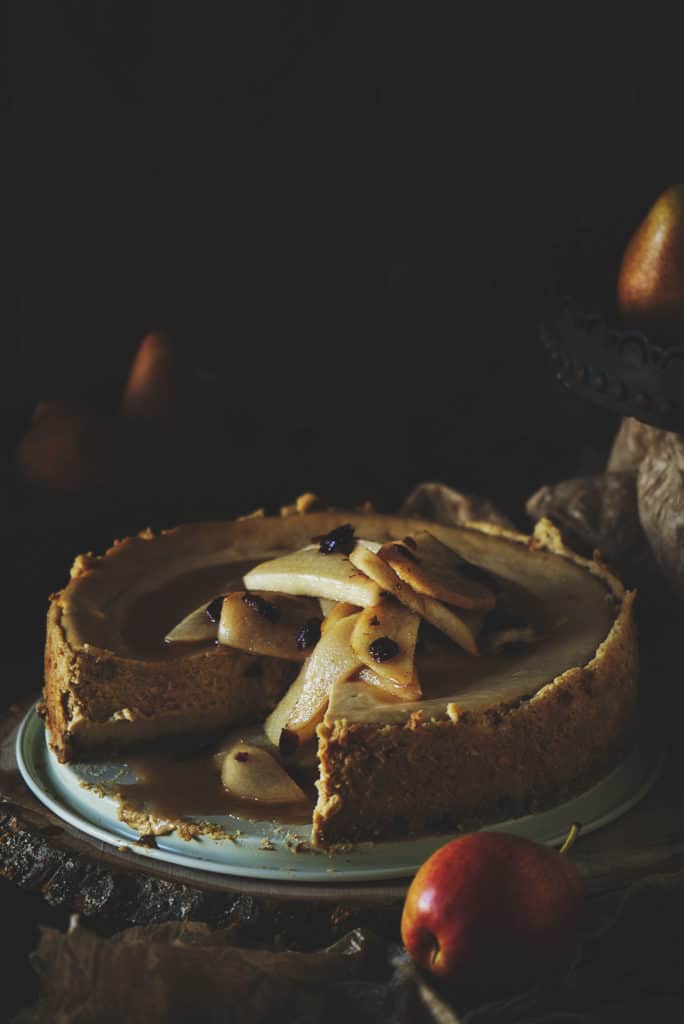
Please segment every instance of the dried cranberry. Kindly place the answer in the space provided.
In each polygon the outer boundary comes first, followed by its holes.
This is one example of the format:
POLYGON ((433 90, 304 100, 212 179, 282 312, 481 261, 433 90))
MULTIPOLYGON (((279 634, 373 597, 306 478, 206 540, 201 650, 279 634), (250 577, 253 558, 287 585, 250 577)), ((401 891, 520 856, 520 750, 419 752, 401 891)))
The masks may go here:
POLYGON ((246 751, 240 751, 234 755, 236 761, 241 762, 245 762, 249 760, 249 753, 246 751))
POLYGON ((320 552, 326 554, 338 553, 347 554, 351 553, 356 543, 353 524, 344 524, 335 528, 326 534, 313 538, 313 542, 318 542, 320 552))
POLYGON ((395 640, 385 636, 377 639, 370 644, 369 649, 370 656, 378 663, 383 663, 396 657, 399 652, 399 646, 395 640))
POLYGON ((205 610, 205 612, 211 622, 216 623, 220 620, 223 602, 224 598, 221 596, 212 600, 205 610))
POLYGON ((245 604, 260 615, 275 624, 280 619, 280 611, 276 606, 259 595, 247 592, 243 595, 242 599, 245 604))
POLYGON ((296 645, 299 650, 305 650, 314 646, 320 638, 321 632, 321 620, 317 618, 311 618, 304 623, 298 632, 296 638, 296 645))

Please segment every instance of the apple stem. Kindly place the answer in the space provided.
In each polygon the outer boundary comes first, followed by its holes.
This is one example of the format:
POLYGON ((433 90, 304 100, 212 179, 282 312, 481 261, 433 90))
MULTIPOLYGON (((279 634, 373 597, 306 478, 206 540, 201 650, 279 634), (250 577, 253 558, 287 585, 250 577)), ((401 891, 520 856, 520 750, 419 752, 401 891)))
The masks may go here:
POLYGON ((428 952, 430 967, 433 969, 440 953, 440 944, 436 936, 432 933, 428 933, 426 937, 426 942, 429 947, 428 952))
POLYGON ((574 843, 579 833, 581 827, 581 823, 573 823, 564 842, 559 851, 560 854, 565 854, 571 847, 574 843))

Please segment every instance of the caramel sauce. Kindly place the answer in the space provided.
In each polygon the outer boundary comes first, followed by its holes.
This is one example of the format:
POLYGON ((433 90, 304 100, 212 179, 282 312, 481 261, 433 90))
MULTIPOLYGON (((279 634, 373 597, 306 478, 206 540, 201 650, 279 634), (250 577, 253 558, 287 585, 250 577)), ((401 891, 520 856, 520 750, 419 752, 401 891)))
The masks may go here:
POLYGON ((190 754, 183 752, 157 751, 129 756, 127 764, 138 780, 134 783, 117 785, 112 793, 127 809, 150 814, 156 817, 173 820, 199 818, 211 821, 219 816, 232 815, 240 819, 266 821, 290 825, 310 824, 315 800, 313 782, 310 772, 298 767, 295 779, 307 794, 307 801, 293 804, 269 804, 262 801, 237 799, 223 787, 221 780, 221 760, 219 752, 205 749, 190 754))

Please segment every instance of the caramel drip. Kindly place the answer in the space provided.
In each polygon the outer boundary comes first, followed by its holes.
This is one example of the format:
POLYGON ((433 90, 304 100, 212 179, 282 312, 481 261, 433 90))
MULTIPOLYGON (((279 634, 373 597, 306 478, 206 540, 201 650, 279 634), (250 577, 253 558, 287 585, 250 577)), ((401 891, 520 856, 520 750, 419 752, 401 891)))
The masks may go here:
POLYGON ((292 825, 310 823, 314 801, 312 780, 297 779, 309 796, 309 802, 289 805, 271 805, 261 801, 238 800, 223 787, 220 774, 220 765, 215 752, 204 750, 190 754, 177 752, 158 751, 128 757, 128 765, 138 782, 115 787, 113 795, 130 810, 147 813, 159 819, 181 820, 193 817, 212 820, 220 816, 231 815, 242 819, 266 821, 292 825))

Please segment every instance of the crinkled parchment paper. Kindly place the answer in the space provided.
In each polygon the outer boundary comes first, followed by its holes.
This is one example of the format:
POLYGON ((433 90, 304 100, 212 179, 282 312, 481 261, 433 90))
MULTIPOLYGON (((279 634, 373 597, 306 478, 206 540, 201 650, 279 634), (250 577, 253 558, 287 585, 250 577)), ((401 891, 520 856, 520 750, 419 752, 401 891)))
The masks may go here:
POLYGON ((649 595, 661 600, 664 591, 671 598, 684 602, 684 436, 651 427, 633 419, 624 419, 618 431, 604 473, 589 477, 580 477, 541 487, 527 502, 527 512, 534 520, 545 514, 558 524, 569 543, 579 547, 597 548, 630 585, 635 585, 649 595))

